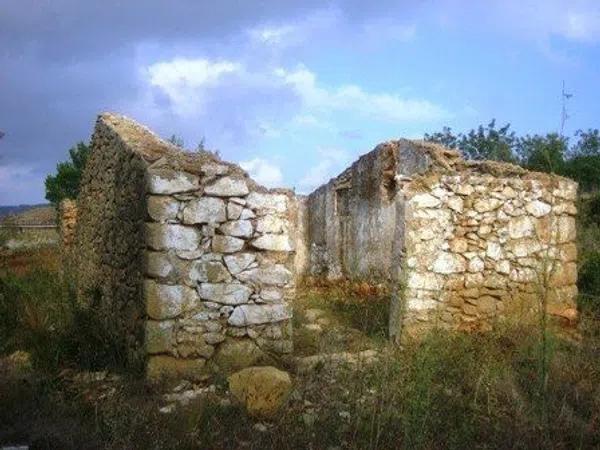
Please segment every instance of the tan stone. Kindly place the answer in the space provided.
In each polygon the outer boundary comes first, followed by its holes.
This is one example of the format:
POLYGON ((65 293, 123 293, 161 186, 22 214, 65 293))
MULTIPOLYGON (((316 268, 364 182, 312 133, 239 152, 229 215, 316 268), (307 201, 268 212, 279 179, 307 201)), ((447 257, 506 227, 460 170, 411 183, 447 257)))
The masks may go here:
POLYGON ((165 222, 177 219, 177 214, 179 210, 179 202, 174 198, 166 196, 151 196, 153 195, 147 197, 148 214, 155 222, 165 222))
POLYGON ((146 351, 150 354, 165 353, 169 353, 173 351, 174 337, 174 321, 170 320, 158 321, 149 320, 146 321, 145 334, 146 351))
POLYGON ((274 367, 268 366, 266 367, 250 367, 242 370, 232 375, 228 378, 230 391, 237 400, 244 405, 249 414, 254 417, 263 418, 273 418, 285 403, 291 391, 292 386, 292 382, 288 373, 279 370, 274 367))
POLYGON ((241 369, 255 365, 268 362, 269 358, 256 344, 253 340, 246 338, 239 339, 231 338, 227 338, 218 348, 213 359, 215 363, 223 373, 232 373, 241 369))
POLYGON ((201 381, 207 377, 204 359, 181 359, 169 356, 160 355, 158 356, 152 356, 148 358, 146 373, 147 379, 153 382, 172 379, 177 380, 184 379, 192 381, 201 381))

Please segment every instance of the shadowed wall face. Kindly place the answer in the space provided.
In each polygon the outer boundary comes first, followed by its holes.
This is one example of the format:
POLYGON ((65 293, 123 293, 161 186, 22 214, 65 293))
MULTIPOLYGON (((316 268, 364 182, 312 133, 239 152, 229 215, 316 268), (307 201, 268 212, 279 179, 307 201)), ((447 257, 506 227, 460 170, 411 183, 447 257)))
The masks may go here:
POLYGON ((82 186, 78 201, 77 241, 75 258, 77 262, 78 296, 83 303, 98 309, 108 331, 114 337, 116 346, 124 353, 131 364, 138 366, 143 359, 143 321, 144 311, 142 290, 144 257, 145 187, 145 163, 139 155, 132 151, 116 132, 102 121, 98 121, 92 140, 92 151, 82 178, 82 186))

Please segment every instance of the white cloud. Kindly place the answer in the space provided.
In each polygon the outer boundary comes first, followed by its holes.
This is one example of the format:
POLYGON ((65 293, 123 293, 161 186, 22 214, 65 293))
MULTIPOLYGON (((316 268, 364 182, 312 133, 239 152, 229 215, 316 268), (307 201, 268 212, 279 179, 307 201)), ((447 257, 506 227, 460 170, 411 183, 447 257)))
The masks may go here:
POLYGON ((344 150, 337 148, 322 148, 318 150, 318 156, 319 162, 308 170, 300 180, 299 185, 301 193, 309 193, 319 186, 323 184, 343 170, 351 161, 351 157, 349 153, 344 150))
POLYGON ((16 205, 22 203, 27 203, 29 198, 40 198, 40 191, 43 191, 43 187, 41 187, 38 180, 40 175, 32 167, 20 164, 8 164, 0 167, 0 205, 16 205))
POLYGON ((242 70, 242 66, 239 62, 225 61, 212 61, 202 58, 192 59, 176 58, 172 60, 160 62, 150 65, 147 69, 148 83, 152 86, 159 88, 169 97, 178 112, 182 114, 189 114, 203 107, 205 91, 218 85, 226 75, 238 73, 242 70))
POLYGON ((359 86, 350 84, 328 89, 318 85, 315 74, 302 66, 292 72, 282 68, 276 69, 274 73, 286 84, 293 88, 303 101, 308 109, 346 111, 383 121, 396 123, 410 121, 424 121, 437 120, 449 117, 449 113, 439 106, 426 100, 416 99, 405 99, 391 93, 373 93, 365 91, 359 86))
POLYGON ((256 157, 248 161, 240 162, 240 166, 249 173, 252 178, 260 184, 270 188, 275 187, 281 187, 283 184, 283 178, 281 170, 278 166, 264 159, 256 157))

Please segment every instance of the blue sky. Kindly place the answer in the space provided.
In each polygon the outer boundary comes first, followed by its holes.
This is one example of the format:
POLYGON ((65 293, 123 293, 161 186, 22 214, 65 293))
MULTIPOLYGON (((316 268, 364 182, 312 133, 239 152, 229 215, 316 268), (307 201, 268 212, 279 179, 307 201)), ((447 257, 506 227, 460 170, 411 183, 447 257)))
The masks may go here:
POLYGON ((97 113, 108 110, 126 114, 166 137, 174 133, 182 137, 188 147, 194 147, 204 135, 208 148, 219 150, 222 157, 239 163, 266 185, 294 187, 298 192, 309 192, 381 141, 401 137, 417 138, 448 125, 460 132, 495 118, 501 123, 510 122, 518 134, 557 131, 560 121, 560 92, 563 79, 574 96, 570 101, 567 134, 581 128, 600 127, 600 3, 596 0, 491 0, 479 2, 462 0, 381 1, 372 6, 360 1, 280 1, 162 2, 157 0, 85 2, 70 0, 4 0, 0 5, 0 130, 7 134, 0 142, 0 204, 43 202, 43 180, 76 141, 89 139, 97 113))

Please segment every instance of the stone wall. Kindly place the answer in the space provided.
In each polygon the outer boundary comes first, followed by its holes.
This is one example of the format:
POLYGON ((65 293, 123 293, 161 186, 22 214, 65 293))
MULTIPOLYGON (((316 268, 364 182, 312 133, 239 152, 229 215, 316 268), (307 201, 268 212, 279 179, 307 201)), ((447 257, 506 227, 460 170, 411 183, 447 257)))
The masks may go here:
POLYGON ((428 174, 405 186, 406 206, 406 257, 405 326, 414 331, 435 321, 437 325, 470 329, 488 329, 496 318, 509 315, 519 319, 528 314, 539 312, 541 297, 547 296, 548 308, 557 311, 574 308, 577 293, 576 238, 575 217, 576 184, 570 180, 543 174, 526 172, 519 168, 507 165, 474 164, 470 167, 457 167, 457 173, 428 174))
POLYGON ((65 273, 71 274, 74 269, 72 266, 74 258, 74 250, 76 243, 77 206, 76 200, 66 199, 60 202, 58 210, 58 222, 60 239, 61 253, 65 273))
POLYGON ((436 325, 452 328, 489 328, 495 319, 512 313, 527 314, 537 309, 542 290, 554 312, 575 307, 576 288, 575 203, 577 184, 564 178, 527 171, 519 167, 502 163, 465 161, 455 152, 436 145, 419 141, 398 140, 382 144, 361 158, 339 176, 309 195, 307 202, 306 248, 310 256, 303 273, 331 278, 384 279, 392 284, 394 294, 390 307, 390 336, 397 340, 405 329, 412 333, 436 325))
POLYGON ((102 303, 107 305, 107 314, 124 324, 116 333, 146 358, 148 377, 155 379, 164 376, 200 378, 213 368, 225 371, 267 358, 270 353, 286 353, 292 350, 290 302, 294 295, 294 248, 297 237, 295 227, 298 209, 294 194, 286 190, 268 190, 256 184, 238 166, 223 162, 208 152, 192 154, 183 152, 158 138, 148 130, 123 117, 107 114, 99 117, 92 143, 92 155, 86 169, 80 202, 80 221, 78 235, 81 257, 79 278, 81 289, 98 288, 102 291, 102 303), (124 308, 132 314, 122 315, 124 308))

